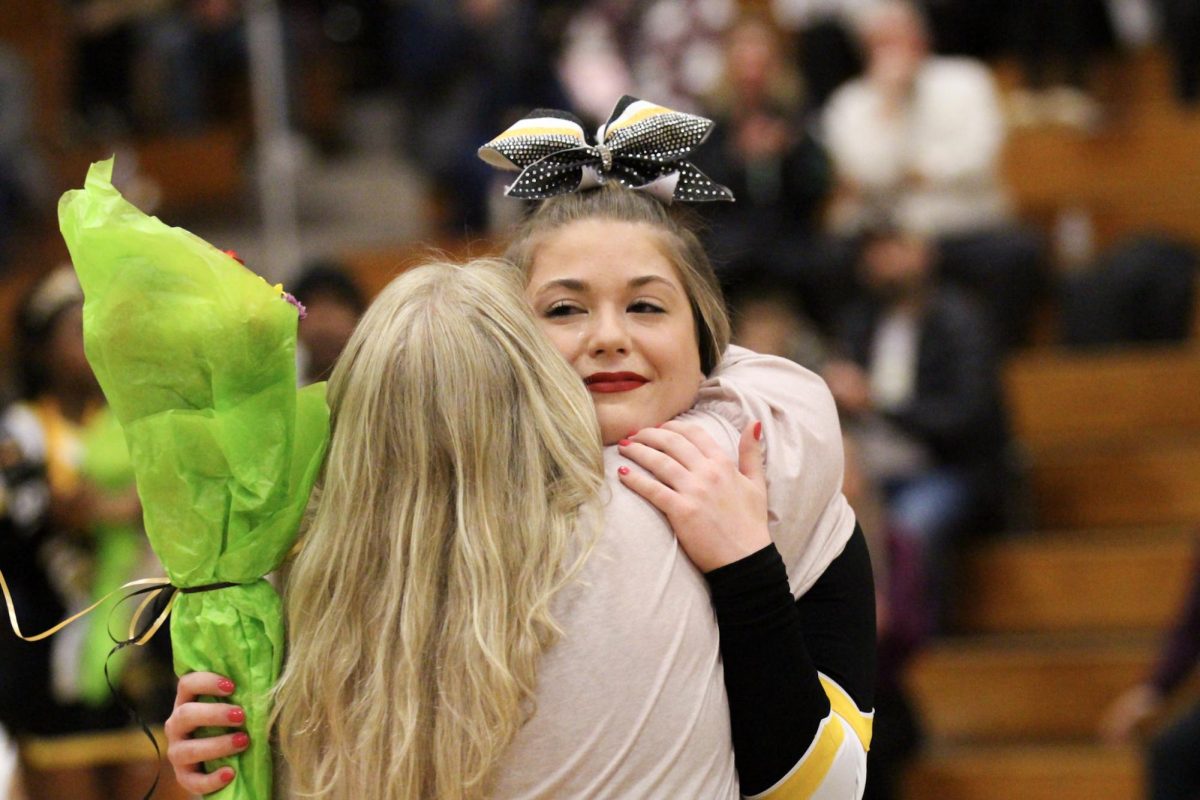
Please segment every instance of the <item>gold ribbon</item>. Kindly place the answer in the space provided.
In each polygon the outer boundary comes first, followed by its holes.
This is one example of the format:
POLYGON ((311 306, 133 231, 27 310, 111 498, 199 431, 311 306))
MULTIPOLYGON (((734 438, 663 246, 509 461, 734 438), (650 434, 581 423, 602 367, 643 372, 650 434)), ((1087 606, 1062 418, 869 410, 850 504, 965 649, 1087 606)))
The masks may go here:
POLYGON ((140 588, 135 594, 147 592, 147 596, 140 604, 130 620, 128 641, 140 646, 145 644, 158 630, 169 616, 179 591, 167 577, 142 579, 131 581, 111 591, 91 605, 40 633, 28 636, 21 632, 11 593, 2 571, 0 569, 0 587, 7 607, 10 625, 15 635, 27 642, 36 642, 53 635, 68 625, 93 611, 124 590, 137 587, 155 587, 151 589, 140 588), (145 609, 165 591, 172 591, 171 598, 163 610, 148 629, 141 636, 137 632, 137 624, 145 609))

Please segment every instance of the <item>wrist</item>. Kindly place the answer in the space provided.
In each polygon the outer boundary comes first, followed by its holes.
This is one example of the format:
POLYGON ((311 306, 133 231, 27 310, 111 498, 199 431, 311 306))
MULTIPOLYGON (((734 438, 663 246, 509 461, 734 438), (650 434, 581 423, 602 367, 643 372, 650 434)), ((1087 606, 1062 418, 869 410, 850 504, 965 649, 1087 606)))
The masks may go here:
POLYGON ((717 606, 734 609, 765 603, 771 604, 779 599, 781 590, 785 593, 788 600, 792 600, 785 565, 779 552, 772 542, 760 549, 738 560, 706 572, 704 576, 717 606))

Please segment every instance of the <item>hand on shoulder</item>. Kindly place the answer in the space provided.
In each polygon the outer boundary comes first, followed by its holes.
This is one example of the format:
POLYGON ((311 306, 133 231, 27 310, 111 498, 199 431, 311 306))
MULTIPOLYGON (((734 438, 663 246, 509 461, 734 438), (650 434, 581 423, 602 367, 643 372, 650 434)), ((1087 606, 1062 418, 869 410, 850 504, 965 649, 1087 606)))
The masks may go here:
POLYGON ((768 526, 767 495, 760 440, 761 424, 753 421, 742 430, 736 463, 699 425, 675 421, 640 431, 619 443, 620 453, 642 469, 618 468, 620 481, 665 514, 682 548, 698 569, 705 573, 748 556, 771 543, 768 526))

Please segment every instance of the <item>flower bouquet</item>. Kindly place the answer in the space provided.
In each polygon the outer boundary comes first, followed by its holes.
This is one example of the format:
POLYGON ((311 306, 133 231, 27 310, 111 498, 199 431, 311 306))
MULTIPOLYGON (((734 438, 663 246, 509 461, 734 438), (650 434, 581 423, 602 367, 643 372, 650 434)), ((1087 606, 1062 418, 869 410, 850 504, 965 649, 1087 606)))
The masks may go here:
POLYGON ((278 286, 273 288, 230 256, 184 230, 171 227, 131 206, 111 184, 112 160, 92 164, 83 189, 66 192, 59 204, 59 223, 84 291, 85 350, 110 406, 124 430, 144 514, 146 532, 173 585, 178 588, 170 626, 176 672, 213 671, 230 677, 238 687, 232 701, 244 706, 251 747, 226 762, 237 770, 237 780, 214 795, 221 800, 269 800, 272 792, 272 762, 268 731, 269 699, 281 667, 284 641, 281 600, 265 576, 276 568, 291 549, 328 440, 329 417, 322 383, 297 391, 295 351, 298 312, 278 286))

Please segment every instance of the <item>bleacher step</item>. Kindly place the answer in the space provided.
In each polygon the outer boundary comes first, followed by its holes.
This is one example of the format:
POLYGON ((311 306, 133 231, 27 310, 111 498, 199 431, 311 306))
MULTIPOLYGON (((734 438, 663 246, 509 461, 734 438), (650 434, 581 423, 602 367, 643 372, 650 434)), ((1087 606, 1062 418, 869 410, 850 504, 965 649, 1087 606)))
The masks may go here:
POLYGON ((976 746, 937 750, 921 756, 908 774, 904 794, 905 800, 1081 800, 1136 800, 1141 797, 1142 768, 1138 753, 1132 749, 1085 745, 1014 745, 1010 746, 976 746))
POLYGON ((974 548, 963 563, 956 622, 961 630, 978 633, 1131 630, 1159 630, 1167 626, 1181 603, 1196 550, 1195 534, 1189 526, 1164 528, 1137 528, 1029 535, 988 542, 974 548))
POLYGON ((1127 437, 1087 445, 1052 447, 1033 451, 1030 478, 1036 515, 1040 527, 1075 528, 1186 524, 1200 523, 1200 433, 1149 435, 1132 433, 1127 437))
MULTIPOLYGON (((244 144, 241 135, 233 125, 213 127, 193 134, 152 136, 132 142, 116 156, 123 165, 131 156, 139 175, 152 182, 158 192, 156 212, 169 215, 198 208, 222 207, 237 201, 245 188, 241 154, 244 144)), ((111 146, 91 145, 74 148, 58 154, 56 170, 63 185, 72 188, 81 186, 90 163, 113 155, 111 146)))
POLYGON ((1124 349, 1105 353, 1077 353, 1060 349, 1022 354, 1010 359, 1004 369, 1004 382, 1015 433, 1020 441, 1033 448, 1072 442, 1090 442, 1137 433, 1200 432, 1200 402, 1196 401, 1200 383, 1200 350, 1193 346, 1124 349))
POLYGON ((1157 636, 1095 636, 1029 635, 980 637, 945 640, 934 644, 914 659, 906 679, 931 737, 947 742, 981 742, 1050 741, 1056 739, 1090 740, 1094 738, 1103 708, 1122 691, 1144 677, 1155 655, 1157 636))

